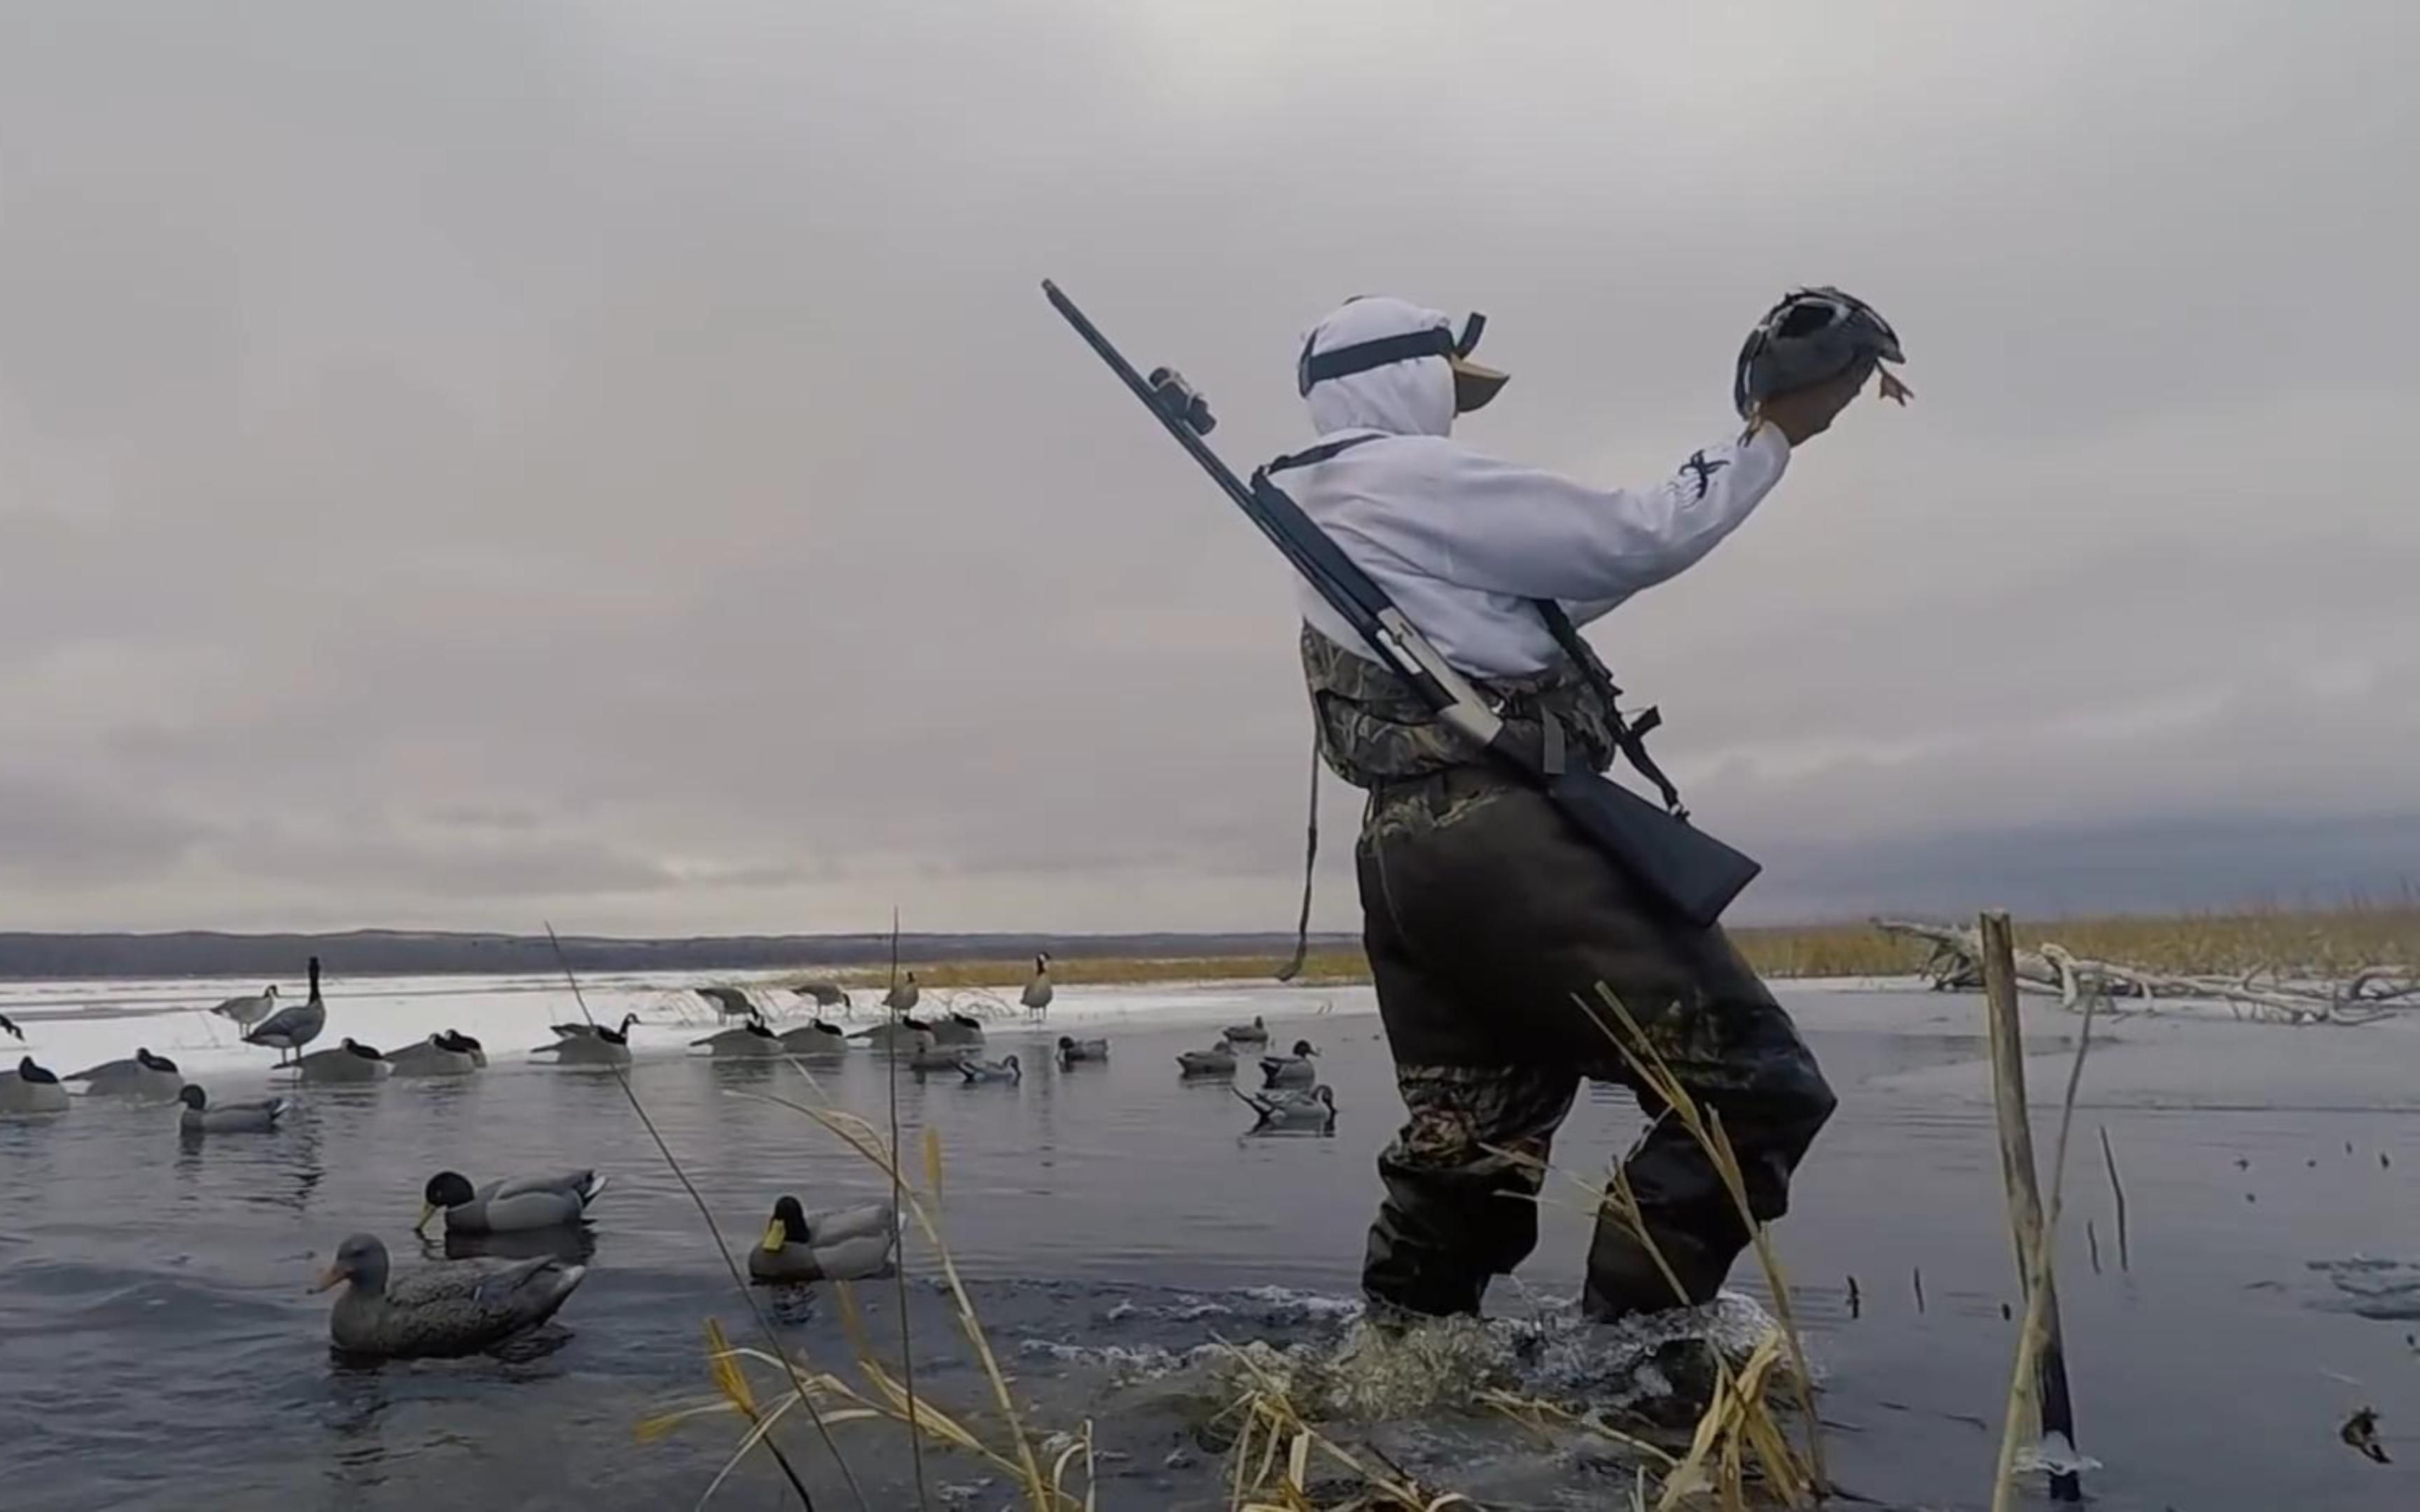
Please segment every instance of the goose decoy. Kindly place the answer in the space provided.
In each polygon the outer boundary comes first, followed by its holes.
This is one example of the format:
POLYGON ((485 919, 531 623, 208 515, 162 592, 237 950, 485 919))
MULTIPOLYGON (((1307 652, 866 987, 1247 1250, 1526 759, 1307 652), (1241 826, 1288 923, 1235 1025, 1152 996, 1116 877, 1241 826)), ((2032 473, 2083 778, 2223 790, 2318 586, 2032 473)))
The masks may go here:
POLYGON ((912 1012, 921 999, 921 988, 917 982, 916 974, 911 970, 905 974, 904 980, 888 991, 882 1004, 887 1010, 903 1014, 912 1012))
POLYGON ((1079 1041, 1063 1034, 1057 1039, 1056 1051, 1060 1066, 1064 1067, 1082 1062, 1105 1062, 1109 1057, 1109 1041, 1106 1038, 1079 1041))
POLYGON ((546 1256, 507 1264, 473 1259, 424 1268, 399 1278, 391 1278, 387 1249, 375 1236, 356 1233, 344 1241, 315 1290, 325 1290, 344 1281, 351 1283, 331 1310, 330 1334, 334 1346, 345 1352, 393 1358, 459 1356, 482 1350, 545 1322, 560 1307, 583 1278, 584 1269, 546 1256))
POLYGON ((940 1021, 930 1026, 934 1046, 946 1049, 982 1048, 985 1041, 985 1029, 981 1020, 952 1011, 940 1021))
POLYGON ((1283 1057, 1263 1057, 1260 1063, 1264 1073, 1264 1088, 1311 1086, 1316 1078, 1310 1060, 1319 1053, 1308 1041, 1296 1041, 1290 1055, 1283 1057))
POLYGON ((1016 1055, 1011 1054, 997 1062, 970 1058, 956 1063, 968 1086, 982 1083, 1017 1083, 1021 1081, 1021 1070, 1016 1055))
POLYGON ((783 1053, 783 1038, 759 1021, 752 1019, 737 1026, 691 1042, 691 1047, 709 1047, 712 1056, 718 1057, 778 1057, 783 1053))
POLYGON ((190 1134, 211 1133, 260 1133, 272 1132, 292 1104, 286 1098, 211 1105, 203 1087, 190 1084, 181 1087, 177 1099, 183 1104, 179 1116, 179 1131, 190 1134))
POLYGON ((34 1062, 30 1057, 22 1057, 16 1071, 0 1072, 0 1114, 48 1114, 67 1111, 70 1104, 70 1096, 56 1074, 34 1062))
POLYGON ((805 1059, 839 1058, 845 1056, 850 1043, 845 1032, 837 1026, 818 1018, 807 1025, 785 1032, 779 1038, 785 1053, 805 1059))
POLYGON ((442 1076, 470 1074, 485 1068, 488 1063, 481 1043, 475 1039, 450 1029, 430 1035, 428 1039, 391 1054, 387 1058, 396 1076, 442 1076))
POLYGON ((1037 1022, 1044 1019, 1056 993, 1047 971, 1052 957, 1045 952, 1035 955, 1033 975, 1020 995, 1020 1001, 1037 1022))
POLYGON ((890 1055, 909 1054, 932 1048, 936 1041, 932 1026, 920 1020, 904 1016, 893 1022, 876 1026, 856 1034, 855 1038, 864 1041, 872 1048, 890 1055))
POLYGON ((841 1008, 845 1012, 853 1006, 849 994, 835 982, 818 980, 802 983, 792 989, 796 995, 813 999, 818 1009, 841 1008))
POLYGON ((696 992, 709 1001, 722 1018, 761 1019, 761 1011, 747 993, 741 989, 726 986, 697 988, 696 992))
POLYGON ((22 1043, 25 1037, 22 1029, 5 1014, 0 1014, 0 1032, 5 1032, 22 1043))
POLYGON ((627 1042, 628 1029, 640 1020, 634 1011, 626 1013, 617 1026, 610 1027, 588 1022, 566 1023, 550 1026, 551 1030, 561 1039, 602 1038, 612 1042, 627 1042))
POLYGON ((346 1037, 334 1047, 299 1057, 295 1062, 301 1082, 316 1084, 360 1084, 383 1080, 392 1074, 393 1068, 380 1050, 346 1037))
POLYGON ((125 1098, 150 1103, 163 1103, 175 1100, 184 1081, 175 1063, 140 1046, 133 1057, 103 1063, 62 1078, 66 1082, 85 1082, 87 1095, 107 1098, 125 1098))
POLYGON ((764 1283, 796 1283, 872 1278, 889 1273, 897 1235, 894 1208, 885 1201, 808 1215, 793 1196, 779 1198, 761 1242, 750 1250, 748 1269, 752 1279, 764 1283))
POLYGON ((1261 1016, 1256 1015, 1250 1024, 1229 1026, 1222 1032, 1222 1038, 1233 1044, 1264 1044, 1268 1042, 1269 1035, 1261 1016))
POLYGON ((229 1020, 240 1030, 248 1030, 277 1012, 278 987, 273 983, 265 987, 260 995, 231 997, 208 1010, 209 1013, 229 1020))
POLYGON ((1337 1116, 1331 1089, 1323 1083, 1306 1091, 1286 1095, 1236 1093, 1257 1114, 1253 1133, 1279 1131, 1310 1131, 1332 1134, 1337 1116))
POLYGON ((626 1013, 618 1028, 588 1024, 552 1026, 558 1041, 530 1052, 535 1057, 552 1055, 556 1065, 627 1066, 632 1061, 628 1038, 630 1026, 637 1022, 636 1013, 626 1013))
POLYGON ((473 1233, 510 1232, 566 1226, 581 1220, 587 1206, 607 1187, 608 1180, 583 1168, 550 1176, 506 1179, 475 1188, 460 1174, 447 1170, 431 1177, 424 1191, 424 1207, 413 1232, 422 1233, 432 1217, 443 1211, 447 1230, 473 1233))
POLYGON ((326 1011, 320 990, 320 960, 315 955, 308 960, 310 992, 305 1003, 278 1010, 243 1035, 245 1042, 278 1049, 281 1053, 280 1065, 288 1064, 296 1054, 317 1038, 325 1026, 326 1011))
POLYGON ((1221 1040, 1209 1051, 1189 1051, 1180 1053, 1177 1057, 1183 1076, 1232 1076, 1236 1071, 1237 1059, 1227 1041, 1221 1040))

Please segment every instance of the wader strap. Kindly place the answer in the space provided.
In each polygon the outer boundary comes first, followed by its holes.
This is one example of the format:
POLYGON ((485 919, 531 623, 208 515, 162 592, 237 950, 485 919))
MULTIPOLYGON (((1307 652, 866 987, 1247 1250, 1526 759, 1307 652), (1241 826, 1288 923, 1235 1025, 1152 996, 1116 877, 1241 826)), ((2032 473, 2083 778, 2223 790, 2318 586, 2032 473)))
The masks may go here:
MULTIPOLYGON (((1624 719, 1617 709, 1621 691, 1593 650, 1580 635, 1567 612, 1555 600, 1543 598, 1530 600, 1554 639, 1606 700, 1615 746, 1628 763, 1657 788, 1667 809, 1676 817, 1686 819, 1687 811, 1677 788, 1645 748, 1643 736, 1661 723, 1660 713, 1650 707, 1634 721, 1624 719)), ((1559 733, 1549 718, 1550 738, 1559 745, 1559 733)), ((1549 768, 1549 776, 1559 775, 1559 764, 1549 768)))

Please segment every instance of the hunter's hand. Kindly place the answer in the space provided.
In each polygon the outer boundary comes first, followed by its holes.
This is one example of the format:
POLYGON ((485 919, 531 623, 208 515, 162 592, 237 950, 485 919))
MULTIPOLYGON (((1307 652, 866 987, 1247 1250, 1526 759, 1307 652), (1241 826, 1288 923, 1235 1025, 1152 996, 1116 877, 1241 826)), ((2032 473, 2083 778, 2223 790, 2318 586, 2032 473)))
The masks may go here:
POLYGON ((1858 393, 1874 368, 1862 364, 1836 377, 1772 396, 1761 403, 1758 418, 1777 427, 1793 448, 1828 429, 1834 420, 1858 393))

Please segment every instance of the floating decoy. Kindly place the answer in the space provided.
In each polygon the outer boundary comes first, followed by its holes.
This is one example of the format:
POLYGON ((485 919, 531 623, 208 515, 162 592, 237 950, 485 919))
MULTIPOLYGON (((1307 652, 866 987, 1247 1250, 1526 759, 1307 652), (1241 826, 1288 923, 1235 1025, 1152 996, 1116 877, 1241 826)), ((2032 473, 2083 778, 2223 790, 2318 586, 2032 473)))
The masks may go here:
POLYGON ((1016 1055, 1011 1054, 996 1062, 970 1058, 959 1062, 957 1068, 962 1073, 967 1084, 988 1083, 1016 1083, 1021 1081, 1021 1070, 1016 1055))
POLYGON ((894 1208, 885 1201, 808 1215, 793 1196, 779 1198, 761 1242, 750 1250, 748 1269, 752 1279, 767 1283, 799 1283, 822 1280, 856 1280, 888 1273, 897 1234, 894 1208))
POLYGON ((1105 1038, 1079 1041, 1063 1034, 1056 1042, 1056 1051, 1060 1065, 1063 1067, 1083 1062, 1105 1062, 1109 1057, 1109 1041, 1105 1038))
POLYGON ((1220 1040, 1211 1050, 1180 1052, 1177 1057, 1184 1076, 1231 1076, 1236 1072, 1237 1062, 1234 1053, 1226 1041, 1220 1040))
POLYGON ((1294 1131, 1334 1132, 1336 1111, 1331 1089, 1322 1083, 1308 1091, 1285 1095, 1236 1093, 1257 1114, 1253 1132, 1294 1131))
POLYGON ((339 1046, 301 1057, 295 1062, 302 1082, 317 1084, 357 1084, 384 1080, 394 1070, 380 1051, 347 1037, 341 1041, 339 1046))
POLYGON ((422 1268, 400 1277, 391 1277, 387 1249, 375 1236, 356 1233, 344 1241, 315 1290, 350 1282, 331 1311, 330 1331, 333 1343, 345 1352, 393 1358, 458 1356, 481 1351, 535 1327, 552 1316, 582 1280, 585 1268, 545 1257, 509 1263, 472 1259, 422 1268))
POLYGON ((319 957, 309 958, 309 994, 306 1002, 279 1010, 244 1034, 245 1042, 278 1049, 281 1053, 280 1065, 288 1064, 295 1055, 316 1039, 323 1030, 328 1013, 321 995, 319 957))
POLYGON ((985 1041, 985 1029, 981 1020, 951 1011, 939 1022, 929 1026, 934 1045, 940 1048, 982 1048, 985 1041))
POLYGON ((580 1221, 587 1206, 606 1188, 609 1180, 587 1168, 546 1176, 505 1179, 475 1188, 460 1174, 447 1170, 431 1177, 424 1189, 424 1207, 413 1232, 423 1232, 431 1218, 442 1211, 447 1229, 474 1233, 509 1232, 557 1227, 580 1221))
POLYGON ((445 1076, 469 1074, 485 1068, 488 1060, 478 1040, 450 1029, 430 1035, 428 1039, 388 1055, 388 1059, 396 1076, 445 1076))
POLYGON ((558 1038, 555 1042, 531 1051, 533 1057, 552 1055, 557 1065, 626 1066, 632 1060, 628 1039, 629 1027, 638 1021, 636 1013, 626 1013, 618 1028, 588 1024, 551 1026, 558 1038))
POLYGON ((183 1105, 179 1114, 179 1129, 185 1133, 262 1133, 273 1131, 281 1118, 290 1109, 291 1103, 285 1098, 211 1105, 203 1087, 188 1084, 179 1089, 178 1100, 183 1105))
POLYGON ((1308 1041, 1296 1041, 1289 1057, 1262 1057, 1261 1065, 1264 1077, 1264 1088, 1310 1087, 1316 1080, 1311 1058, 1319 1053, 1308 1041))
POLYGON ((690 1042, 692 1047, 708 1047, 714 1057, 777 1057, 783 1053, 783 1038, 758 1020, 751 1019, 738 1026, 690 1042))
POLYGON ((1229 1026, 1222 1032, 1222 1038, 1233 1044, 1264 1044, 1269 1041, 1269 1035, 1261 1016, 1256 1015, 1250 1024, 1229 1026))
POLYGON ((29 1057, 22 1057, 16 1071, 0 1072, 0 1114, 45 1114, 64 1112, 70 1107, 70 1097, 55 1073, 39 1065, 29 1057))
POLYGON ((870 1047, 887 1054, 909 1054, 931 1048, 936 1042, 932 1026, 919 1020, 903 1016, 894 1022, 878 1025, 859 1032, 855 1037, 865 1041, 870 1047))
POLYGON ((85 1082, 87 1095, 107 1098, 126 1098, 149 1103, 163 1103, 175 1100, 184 1081, 173 1060, 152 1055, 146 1047, 139 1047, 133 1057, 103 1063, 61 1078, 68 1082, 85 1082))
POLYGON ((1044 1019, 1055 995, 1054 988, 1048 973, 1051 957, 1046 952, 1035 955, 1033 975, 1020 995, 1020 1002, 1037 1021, 1044 1019))
POLYGON ((837 1058, 845 1056, 850 1044, 846 1035, 839 1026, 817 1018, 805 1026, 784 1032, 780 1038, 785 1053, 805 1059, 837 1058))

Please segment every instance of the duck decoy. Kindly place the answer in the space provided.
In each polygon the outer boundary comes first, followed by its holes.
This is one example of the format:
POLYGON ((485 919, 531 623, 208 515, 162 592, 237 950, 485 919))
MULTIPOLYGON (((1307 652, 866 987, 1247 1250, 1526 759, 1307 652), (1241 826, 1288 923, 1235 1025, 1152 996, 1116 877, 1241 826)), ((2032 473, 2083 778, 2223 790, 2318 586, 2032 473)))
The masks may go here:
POLYGON ((691 1047, 708 1047, 714 1057, 777 1057, 783 1053, 783 1038, 757 1020, 752 1019, 740 1025, 691 1042, 691 1047))
POLYGON ((1319 1053, 1308 1041, 1296 1041, 1290 1055, 1282 1057, 1264 1057, 1261 1060, 1264 1088, 1311 1086, 1315 1080, 1315 1072, 1310 1062, 1319 1053))
POLYGON ((897 1235, 894 1208, 884 1201, 808 1215, 794 1196, 779 1198, 761 1242, 750 1250, 748 1269, 752 1279, 767 1284, 872 1278, 889 1273, 897 1235))
POLYGON ((349 1353, 394 1358, 458 1356, 486 1350, 542 1323, 559 1309, 584 1276, 584 1267, 544 1257, 510 1263, 471 1259, 423 1268, 400 1277, 391 1277, 387 1249, 375 1236, 356 1233, 344 1241, 315 1290, 325 1290, 342 1282, 350 1282, 331 1311, 330 1333, 334 1347, 349 1353))
POLYGON ((853 1006, 849 994, 835 982, 819 980, 801 983, 793 989, 796 995, 812 999, 819 1009, 840 1008, 845 1012, 853 1006))
POLYGON ((258 1101, 210 1105, 204 1088, 190 1084, 181 1087, 177 1099, 183 1104, 179 1116, 179 1130, 188 1134, 215 1133, 262 1133, 273 1131, 281 1118, 291 1109, 289 1100, 280 1097, 258 1101))
POLYGON ((427 1040, 391 1054, 387 1058, 396 1076, 445 1076, 469 1074, 485 1068, 488 1060, 478 1040, 450 1029, 430 1035, 427 1040))
POLYGON ((309 995, 304 1003, 280 1009, 244 1034, 244 1042, 274 1048, 281 1052, 280 1066, 289 1063, 298 1052, 314 1041, 324 1029, 327 1012, 321 994, 319 957, 309 957, 309 995))
POLYGON ((1249 1025, 1235 1025, 1227 1026, 1222 1032, 1222 1038, 1233 1044, 1264 1044, 1269 1041, 1269 1034, 1261 1016, 1256 1015, 1249 1025))
POLYGON ((888 991, 882 1004, 887 1010, 903 1014, 912 1012, 921 999, 921 990, 915 973, 911 970, 905 974, 904 980, 888 991))
POLYGON ((1035 955, 1033 975, 1020 995, 1020 1003, 1037 1022, 1045 1019, 1055 995, 1048 970, 1051 958, 1047 952, 1035 955))
POLYGON ((839 1026, 818 1018, 802 1026, 784 1032, 780 1038, 785 1053, 802 1059, 840 1058, 845 1056, 850 1041, 839 1026))
POLYGON ((356 1084, 380 1081, 392 1074, 393 1068, 380 1051, 347 1037, 335 1047, 301 1057, 295 1062, 301 1082, 315 1084, 356 1084))
POLYGON ((1079 1041, 1064 1034, 1057 1039, 1056 1051, 1060 1066, 1063 1067, 1085 1062, 1105 1062, 1109 1057, 1109 1041, 1105 1038, 1079 1041))
POLYGON ((1180 1052, 1177 1057, 1183 1076, 1232 1076, 1237 1069, 1236 1057, 1227 1041, 1221 1039, 1210 1050, 1180 1052))
POLYGON ((474 1233, 510 1232, 564 1226, 579 1221, 589 1204, 607 1187, 608 1179, 584 1169, 546 1176, 505 1179, 475 1188, 460 1174, 445 1170, 430 1178, 424 1190, 424 1206, 413 1232, 423 1233, 430 1219, 442 1211, 448 1230, 474 1233))
POLYGON ((1305 1131, 1333 1134, 1337 1113, 1331 1089, 1324 1083, 1306 1091, 1285 1095, 1236 1093, 1257 1114, 1253 1133, 1279 1131, 1305 1131))
POLYGON ((997 1062, 970 1058, 960 1061, 957 1066, 968 1085, 982 1083, 1017 1083, 1021 1081, 1021 1070, 1017 1057, 1012 1053, 997 1062))
POLYGON ((163 1103, 175 1100, 184 1081, 174 1061, 151 1054, 147 1047, 139 1047, 133 1057, 103 1063, 61 1078, 67 1082, 85 1082, 87 1096, 110 1098, 126 1098, 147 1103, 163 1103))
POLYGON ((230 997, 206 1011, 210 1014, 227 1019, 240 1030, 247 1030, 273 1015, 278 1010, 278 987, 273 983, 265 987, 260 995, 230 997))
POLYGON ((630 1026, 638 1021, 636 1013, 626 1013, 617 1028, 585 1023, 551 1026, 558 1038, 556 1041, 530 1052, 535 1057, 551 1055, 556 1065, 627 1066, 632 1061, 628 1039, 630 1026))
POLYGON ((979 1019, 953 1011, 929 1027, 935 1046, 946 1049, 982 1048, 985 1042, 984 1024, 979 1019))
POLYGON ((55 1073, 39 1065, 29 1056, 22 1057, 16 1071, 0 1072, 0 1114, 48 1114, 67 1111, 70 1104, 70 1095, 55 1073))
POLYGON ((22 1029, 5 1014, 0 1014, 0 1032, 5 1032, 22 1043, 26 1039, 22 1029))

